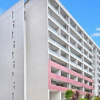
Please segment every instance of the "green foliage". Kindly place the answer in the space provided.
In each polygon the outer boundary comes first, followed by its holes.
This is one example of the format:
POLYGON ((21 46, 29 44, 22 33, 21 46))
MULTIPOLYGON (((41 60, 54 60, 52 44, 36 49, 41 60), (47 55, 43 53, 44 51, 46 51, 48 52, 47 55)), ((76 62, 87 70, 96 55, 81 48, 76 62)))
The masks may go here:
POLYGON ((81 100, 87 100, 89 99, 83 98, 78 99, 81 100))
POLYGON ((67 90, 65 93, 65 98, 67 99, 71 99, 71 98, 74 94, 75 93, 71 90, 67 90))
POLYGON ((94 100, 100 100, 100 97, 96 96, 95 95, 94 100))
POLYGON ((86 93, 85 98, 85 99, 90 100, 92 100, 92 96, 88 93, 86 93))

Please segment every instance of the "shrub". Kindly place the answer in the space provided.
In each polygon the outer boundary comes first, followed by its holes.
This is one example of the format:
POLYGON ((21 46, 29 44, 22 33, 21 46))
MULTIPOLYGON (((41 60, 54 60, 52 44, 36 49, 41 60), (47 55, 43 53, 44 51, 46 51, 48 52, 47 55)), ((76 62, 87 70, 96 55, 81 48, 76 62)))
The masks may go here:
POLYGON ((87 100, 89 99, 83 98, 78 99, 81 100, 87 100))
POLYGON ((94 100, 100 100, 100 97, 96 96, 95 95, 94 100))
POLYGON ((85 99, 92 100, 92 96, 88 93, 87 94, 86 92, 85 99))
POLYGON ((74 94, 75 93, 71 90, 67 90, 65 93, 65 97, 67 100, 71 99, 74 94))

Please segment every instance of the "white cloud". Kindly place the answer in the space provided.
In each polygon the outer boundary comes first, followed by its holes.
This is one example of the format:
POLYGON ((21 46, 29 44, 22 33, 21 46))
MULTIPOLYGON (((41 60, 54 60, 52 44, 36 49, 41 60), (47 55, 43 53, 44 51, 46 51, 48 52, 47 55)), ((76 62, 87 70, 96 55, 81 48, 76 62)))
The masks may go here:
POLYGON ((92 37, 100 37, 100 33, 94 33, 93 32, 92 37))
POLYGON ((100 28, 95 29, 98 31, 100 30, 100 28))

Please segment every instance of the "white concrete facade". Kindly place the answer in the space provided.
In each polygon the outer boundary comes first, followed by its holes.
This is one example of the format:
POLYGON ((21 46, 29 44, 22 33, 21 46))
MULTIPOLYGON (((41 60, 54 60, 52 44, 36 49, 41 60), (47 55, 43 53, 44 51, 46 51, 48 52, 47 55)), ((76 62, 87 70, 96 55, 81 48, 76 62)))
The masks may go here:
POLYGON ((0 98, 3 100, 24 100, 24 29, 24 5, 23 1, 20 1, 5 13, 4 14, 0 16, 0 75, 1 73, 0 78, 0 98))
POLYGON ((6 12, 0 16, 0 82, 1 80, 0 87, 0 97, 3 100, 64 100, 64 92, 68 89, 78 90, 83 96, 87 92, 91 93, 91 95, 100 95, 100 67, 100 49, 84 30, 58 0, 32 0, 24 4, 24 0, 20 0, 20 1, 6 12))

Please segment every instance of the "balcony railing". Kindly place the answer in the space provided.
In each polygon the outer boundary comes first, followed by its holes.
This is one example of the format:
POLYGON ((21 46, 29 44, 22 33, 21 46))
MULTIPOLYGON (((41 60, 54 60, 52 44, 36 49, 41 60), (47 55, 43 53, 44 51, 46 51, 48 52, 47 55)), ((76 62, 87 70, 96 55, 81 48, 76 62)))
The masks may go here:
POLYGON ((67 20, 68 19, 65 19, 60 13, 60 18, 64 20, 64 23, 65 21, 68 25, 69 24, 67 20))
POLYGON ((59 58, 59 59, 63 59, 61 60, 68 63, 68 59, 62 56, 61 56, 57 53, 50 49, 49 48, 49 53, 50 53, 59 58))
POLYGON ((77 30, 78 35, 82 38, 82 36, 77 30))
POLYGON ((58 54, 52 50, 48 49, 50 50, 48 51, 56 56, 58 56, 58 54))
POLYGON ((92 49, 92 47, 88 42, 88 40, 87 42, 84 38, 85 43, 92 49))
POLYGON ((73 35, 70 34, 70 35, 76 42, 82 46, 82 43, 76 39, 73 35))
POLYGON ((81 54, 82 54, 82 51, 81 51, 71 43, 69 44, 75 49, 81 54))
POLYGON ((56 24, 67 34, 68 33, 67 29, 66 29, 59 23, 58 23, 49 13, 48 18, 54 22, 56 24))
POLYGON ((71 64, 72 65, 77 68, 82 70, 82 67, 71 61, 70 60, 71 64))
POLYGON ((51 31, 53 32, 51 33, 55 33, 53 34, 58 35, 58 37, 64 41, 64 42, 68 43, 68 40, 66 39, 62 36, 58 34, 58 32, 51 27, 49 25, 48 29, 51 31))
POLYGON ((49 37, 49 41, 50 41, 58 47, 59 47, 64 51, 68 53, 68 50, 66 49, 55 41, 50 38, 49 37))
POLYGON ((87 49, 84 45, 85 50, 88 51, 92 56, 93 54, 87 49))
POLYGON ((58 32, 51 27, 49 25, 48 29, 52 31, 55 35, 58 35, 58 32))
POLYGON ((64 38, 64 37, 60 35, 60 38, 68 43, 68 40, 64 38))
POLYGON ((86 55, 85 53, 84 56, 84 57, 92 62, 94 61, 86 55))
POLYGON ((93 74, 85 69, 84 70, 85 72, 91 75, 93 75, 93 74))
POLYGON ((48 6, 56 13, 58 14, 58 11, 51 5, 52 4, 48 2, 48 6))
POLYGON ((82 59, 77 56, 71 52, 69 53, 75 57, 73 58, 76 58, 80 61, 82 62, 82 59))
POLYGON ((68 62, 68 59, 62 56, 61 55, 61 59, 62 59, 68 62))
POLYGON ((91 68, 94 68, 86 62, 84 62, 85 65, 91 68))

